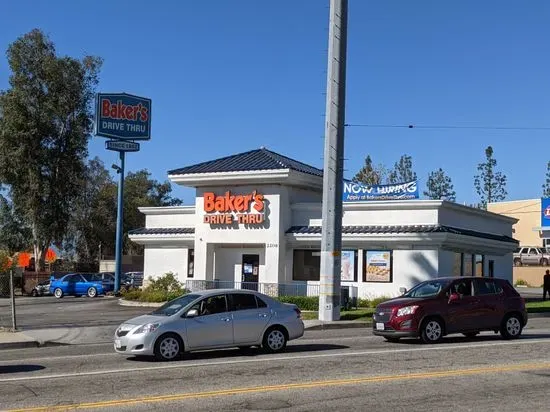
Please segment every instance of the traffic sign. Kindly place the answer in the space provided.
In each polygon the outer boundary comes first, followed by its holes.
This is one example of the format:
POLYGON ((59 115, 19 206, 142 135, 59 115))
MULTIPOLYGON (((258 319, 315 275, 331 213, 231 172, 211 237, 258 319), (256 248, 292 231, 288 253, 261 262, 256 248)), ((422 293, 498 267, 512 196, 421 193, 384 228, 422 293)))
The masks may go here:
POLYGON ((109 150, 117 151, 122 152, 136 152, 140 150, 140 144, 135 142, 115 140, 109 140, 107 141, 106 142, 106 149, 109 150))

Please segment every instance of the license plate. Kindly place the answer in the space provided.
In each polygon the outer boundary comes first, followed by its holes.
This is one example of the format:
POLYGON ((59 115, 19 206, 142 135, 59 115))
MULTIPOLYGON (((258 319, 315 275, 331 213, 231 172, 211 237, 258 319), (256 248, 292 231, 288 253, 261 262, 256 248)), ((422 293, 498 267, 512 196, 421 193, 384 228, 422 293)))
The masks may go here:
POLYGON ((115 340, 115 348, 120 349, 122 347, 121 342, 120 340, 115 340))
POLYGON ((386 329, 384 327, 384 323, 376 323, 376 329, 378 330, 382 330, 386 329))

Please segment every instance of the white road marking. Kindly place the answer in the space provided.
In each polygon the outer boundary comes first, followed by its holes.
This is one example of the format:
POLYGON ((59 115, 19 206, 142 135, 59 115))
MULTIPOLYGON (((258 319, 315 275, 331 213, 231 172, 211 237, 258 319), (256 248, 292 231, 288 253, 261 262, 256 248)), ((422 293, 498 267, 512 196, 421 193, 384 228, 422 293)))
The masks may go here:
POLYGON ((332 358, 353 356, 376 355, 394 353, 407 353, 431 351, 442 351, 502 346, 509 346, 545 343, 550 345, 550 340, 546 339, 524 339, 522 340, 455 345, 449 344, 443 344, 436 346, 426 346, 414 348, 369 350, 345 352, 336 352, 305 355, 301 354, 282 356, 272 356, 266 355, 259 358, 249 359, 238 359, 218 361, 212 361, 180 362, 173 364, 136 368, 125 368, 83 372, 65 373, 41 375, 6 378, 0 379, 0 383, 4 383, 25 381, 70 378, 136 372, 141 372, 213 366, 225 365, 242 364, 262 363, 280 361, 292 361, 296 359, 314 359, 330 357, 332 358))
MULTIPOLYGON (((53 356, 27 357, 23 358, 24 362, 35 361, 50 361, 74 359, 80 359, 90 357, 103 357, 107 356, 120 357, 122 356, 113 350, 112 351, 99 353, 58 356, 53 356)), ((332 341, 337 340, 337 342, 351 340, 378 340, 381 338, 373 335, 374 336, 361 336, 330 338, 308 339, 301 339, 293 341, 289 345, 290 348, 294 345, 314 344, 323 341, 332 341)), ((0 365, 7 365, 15 363, 21 363, 22 358, 20 355, 18 359, 4 360, 0 360, 0 365)), ((104 346, 108 345, 112 347, 112 342, 108 341, 100 344, 87 344, 83 346, 95 346, 100 345, 104 346)), ((77 345, 70 345, 69 348, 73 346, 79 346, 77 345)), ((12 350, 16 352, 16 349, 12 350)))

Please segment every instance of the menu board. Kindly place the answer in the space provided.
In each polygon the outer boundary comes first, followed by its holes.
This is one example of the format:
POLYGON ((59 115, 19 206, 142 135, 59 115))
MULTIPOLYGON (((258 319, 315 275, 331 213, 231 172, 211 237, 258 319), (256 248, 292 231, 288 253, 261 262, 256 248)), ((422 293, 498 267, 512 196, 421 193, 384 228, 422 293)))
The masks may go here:
POLYGON ((355 281, 355 250, 347 250, 349 251, 342 250, 341 255, 341 281, 351 281, 351 282, 355 281))
POLYGON ((367 282, 391 282, 391 251, 367 251, 365 260, 366 270, 365 270, 367 282))

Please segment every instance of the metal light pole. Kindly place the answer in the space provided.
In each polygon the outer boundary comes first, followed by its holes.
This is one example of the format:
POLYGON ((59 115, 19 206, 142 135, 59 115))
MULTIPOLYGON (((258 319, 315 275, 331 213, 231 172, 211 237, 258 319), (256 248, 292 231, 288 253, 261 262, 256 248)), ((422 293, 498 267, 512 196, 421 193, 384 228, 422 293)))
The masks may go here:
POLYGON ((323 227, 322 231, 320 281, 319 320, 326 321, 340 320, 340 295, 341 273, 342 219, 343 174, 346 73, 347 29, 348 0, 330 0, 330 15, 326 106, 324 160, 322 217, 323 227))
POLYGON ((118 293, 120 289, 120 284, 122 264, 122 254, 123 232, 123 203, 125 168, 125 151, 119 151, 120 159, 120 166, 116 169, 120 176, 118 187, 117 215, 116 232, 115 270, 115 277, 114 294, 118 293))

